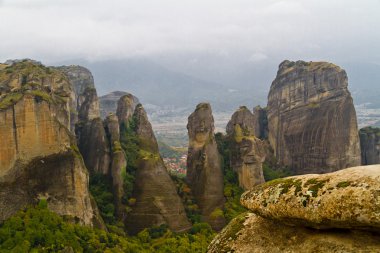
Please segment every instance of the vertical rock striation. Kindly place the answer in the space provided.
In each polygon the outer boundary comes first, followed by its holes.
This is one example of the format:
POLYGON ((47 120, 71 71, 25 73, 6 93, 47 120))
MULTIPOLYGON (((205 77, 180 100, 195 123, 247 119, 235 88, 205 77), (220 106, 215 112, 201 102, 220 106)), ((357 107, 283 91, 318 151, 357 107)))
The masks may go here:
POLYGON ((74 220, 86 225, 101 224, 101 218, 96 216, 97 207, 91 203, 90 195, 88 189, 88 175, 81 156, 76 147, 75 139, 69 131, 70 125, 69 109, 71 96, 71 85, 61 72, 30 61, 21 61, 14 64, 0 71, 0 86, 2 90, 0 96, 0 138, 2 142, 0 149, 0 221, 7 219, 16 212, 28 205, 37 203, 40 199, 46 199, 49 209, 59 214, 70 217, 74 220))
POLYGON ((217 215, 219 210, 223 209, 225 200, 223 193, 223 174, 221 166, 221 159, 214 136, 214 121, 210 105, 206 103, 197 104, 196 110, 189 116, 187 126, 189 138, 189 144, 187 166, 187 180, 197 201, 202 213, 202 220, 208 222, 214 229, 219 230, 224 226, 225 221, 223 216, 217 215))
POLYGON ((260 106, 256 106, 253 110, 253 121, 254 135, 258 138, 263 139, 267 139, 268 137, 268 127, 267 112, 265 108, 261 108, 260 106))
MULTIPOLYGON (((135 122, 135 132, 139 141, 139 153, 137 161, 137 168, 133 197, 137 200, 127 218, 126 226, 128 230, 132 235, 148 227, 161 225, 162 224, 167 224, 171 230, 179 232, 188 230, 191 226, 186 216, 185 211, 180 198, 177 193, 176 188, 169 175, 161 157, 158 151, 158 145, 151 126, 144 109, 141 104, 137 105, 132 118, 135 122)), ((125 106, 125 103, 130 104, 122 97, 119 106, 125 106)))
POLYGON ((269 140, 279 164, 291 167, 294 174, 323 173, 334 171, 352 166, 360 165, 361 159, 356 114, 351 95, 347 88, 348 83, 346 72, 336 65, 325 62, 307 62, 299 61, 295 62, 285 61, 280 64, 276 78, 272 83, 268 97, 268 104, 267 108, 269 131, 269 140))
POLYGON ((233 114, 231 120, 228 122, 226 131, 231 148, 231 156, 230 158, 231 166, 238 175, 239 183, 240 187, 246 190, 250 189, 254 186, 265 182, 263 174, 262 164, 265 159, 265 152, 263 142, 255 136, 255 116, 244 106, 242 106, 233 114))
POLYGON ((365 128, 360 129, 359 133, 361 146, 362 162, 363 165, 379 164, 380 162, 380 128, 367 127, 365 128))

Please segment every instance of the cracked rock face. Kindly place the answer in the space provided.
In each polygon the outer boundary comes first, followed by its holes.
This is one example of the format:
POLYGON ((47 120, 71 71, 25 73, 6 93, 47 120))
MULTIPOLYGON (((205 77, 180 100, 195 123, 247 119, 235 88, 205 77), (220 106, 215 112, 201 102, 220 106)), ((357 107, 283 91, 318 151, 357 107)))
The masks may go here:
POLYGON ((265 154, 264 145, 260 139, 255 136, 255 128, 254 115, 245 107, 240 107, 232 116, 231 120, 227 123, 227 134, 231 147, 231 157, 230 159, 233 170, 238 173, 239 186, 246 190, 250 189, 254 186, 265 182, 263 174, 262 164, 265 159, 265 154))
POLYGON ((336 65, 325 62, 307 62, 299 61, 295 62, 285 61, 280 64, 276 78, 272 83, 268 97, 267 111, 269 131, 269 141, 280 164, 292 168, 294 174, 320 173, 330 172, 349 167, 361 165, 360 147, 358 134, 356 114, 351 95, 347 87, 348 82, 346 72, 336 65))
POLYGON ((191 189, 202 212, 202 220, 209 222, 214 229, 219 230, 224 226, 225 222, 224 217, 217 217, 211 214, 220 209, 223 210, 224 203, 225 201, 223 193, 223 174, 221 166, 221 159, 214 136, 214 122, 210 104, 203 103, 196 106, 196 110, 189 116, 187 126, 189 138, 189 144, 187 164, 187 180, 191 189))

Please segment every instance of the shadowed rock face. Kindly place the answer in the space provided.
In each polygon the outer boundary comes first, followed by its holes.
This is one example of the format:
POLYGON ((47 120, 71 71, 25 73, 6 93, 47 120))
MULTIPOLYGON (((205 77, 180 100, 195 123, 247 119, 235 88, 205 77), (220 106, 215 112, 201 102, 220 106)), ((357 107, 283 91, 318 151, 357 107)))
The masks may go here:
POLYGON ((158 145, 151 126, 144 109, 141 105, 138 104, 133 115, 136 125, 135 131, 139 140, 139 153, 133 197, 137 200, 127 218, 126 225, 127 229, 131 234, 135 234, 148 227, 164 224, 167 224, 171 230, 179 232, 188 230, 191 226, 187 219, 183 205, 177 193, 176 188, 169 175, 161 157, 158 151, 158 145))
POLYGON ((363 165, 379 164, 380 162, 380 128, 377 128, 367 127, 360 130, 359 134, 360 138, 361 147, 362 161, 363 165))
POLYGON ((106 117, 104 124, 107 136, 111 146, 110 146, 112 151, 111 156, 111 166, 110 171, 112 179, 114 198, 115 199, 116 213, 119 220, 124 221, 126 216, 125 211, 125 206, 122 200, 124 195, 123 180, 122 174, 125 172, 127 164, 125 153, 121 147, 120 140, 120 136, 119 123, 117 118, 115 114, 111 114, 106 117))
POLYGON ((294 174, 317 173, 325 173, 361 164, 360 150, 356 114, 351 96, 347 88, 347 76, 345 71, 333 64, 325 62, 305 62, 301 61, 295 62, 285 61, 280 64, 276 79, 272 83, 268 98, 268 104, 267 108, 269 131, 269 140, 279 164, 288 166, 293 169, 294 174))
POLYGON ((96 214, 96 205, 91 204, 90 195, 88 191, 88 174, 81 157, 77 150, 75 140, 70 132, 69 109, 71 94, 71 87, 64 75, 57 70, 49 68, 30 62, 20 62, 0 71, 0 85, 3 89, 0 100, 0 138, 2 142, 0 149, 0 221, 8 218, 20 209, 30 204, 35 204, 41 199, 46 199, 50 209, 61 215, 66 215, 83 224, 89 225, 98 224, 96 214))
POLYGON ((231 120, 227 123, 227 132, 228 138, 231 144, 231 155, 230 160, 232 169, 238 173, 239 185, 246 190, 250 189, 254 186, 265 182, 263 174, 262 165, 265 159, 265 150, 262 141, 255 136, 254 115, 244 106, 238 109, 232 116, 231 120))
POLYGON ((216 217, 212 215, 215 210, 222 209, 225 201, 223 193, 223 175, 221 165, 221 159, 217 149, 217 145, 214 136, 214 122, 210 104, 203 103, 196 106, 196 110, 189 116, 187 126, 189 138, 189 144, 187 164, 187 180, 197 201, 202 213, 202 220, 209 222, 214 229, 219 230, 224 226, 225 222, 224 217, 216 217))
POLYGON ((268 128, 267 111, 266 109, 259 107, 261 106, 256 106, 253 110, 253 121, 254 135, 258 138, 263 139, 267 139, 268 137, 268 128))

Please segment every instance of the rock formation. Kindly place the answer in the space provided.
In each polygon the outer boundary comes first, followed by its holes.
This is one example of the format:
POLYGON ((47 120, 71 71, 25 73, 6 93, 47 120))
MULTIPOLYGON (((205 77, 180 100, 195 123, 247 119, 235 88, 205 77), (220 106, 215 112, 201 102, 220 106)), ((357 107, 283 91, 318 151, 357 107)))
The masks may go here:
MULTIPOLYGON (((148 227, 157 226, 163 224, 167 224, 171 230, 179 232, 188 230, 191 226, 186 216, 181 200, 177 194, 176 188, 169 175, 161 157, 158 151, 158 145, 151 126, 144 109, 141 104, 137 105, 132 118, 135 122, 135 132, 139 140, 139 152, 133 197, 137 200, 127 218, 126 225, 128 231, 132 234, 134 234, 148 227)), ((123 97, 121 101, 125 101, 123 97)))
POLYGON ((260 106, 256 106, 253 110, 253 124, 254 134, 257 138, 264 139, 268 138, 268 127, 267 112, 265 108, 261 108, 260 106))
POLYGON ((132 94, 128 94, 123 96, 119 99, 117 106, 116 114, 118 118, 120 124, 123 125, 127 126, 130 120, 134 113, 134 111, 138 103, 138 101, 132 94))
POLYGON ((111 159, 110 172, 112 179, 113 190, 116 210, 116 214, 119 220, 124 221, 125 219, 125 206, 123 203, 124 191, 122 174, 125 173, 126 168, 127 164, 126 157, 125 153, 121 147, 120 141, 120 137, 119 124, 117 117, 113 114, 109 114, 105 120, 104 124, 109 142, 111 145, 110 147, 112 151, 111 154, 111 159))
MULTIPOLYGON (((103 96, 102 95, 99 99, 100 107, 100 114, 102 118, 104 118, 110 113, 115 113, 117 109, 117 105, 119 100, 122 96, 128 95, 129 93, 121 91, 115 91, 103 96)), ((133 109, 139 102, 138 98, 133 96, 134 104, 134 105, 133 109)))
POLYGON ((262 141, 255 136, 254 115, 244 106, 242 106, 233 114, 231 120, 228 122, 226 131, 231 147, 231 155, 230 160, 232 169, 238 173, 239 185, 246 190, 250 189, 254 186, 265 182, 263 174, 262 165, 265 159, 265 150, 262 141))
POLYGON ((187 163, 187 181, 196 199, 197 203, 201 210, 202 220, 208 222, 214 229, 219 230, 224 226, 225 221, 223 216, 215 215, 218 210, 222 210, 225 202, 223 191, 223 174, 221 166, 221 159, 214 136, 214 121, 210 105, 206 103, 197 104, 196 110, 189 116, 187 126, 189 138, 189 143, 187 163))
POLYGON ((336 65, 325 62, 308 62, 299 61, 295 62, 285 61, 280 64, 276 79, 272 83, 269 94, 267 108, 269 132, 269 140, 279 164, 291 167, 294 174, 317 173, 325 173, 361 164, 360 149, 355 109, 350 93, 347 88, 348 82, 346 72, 336 65))
POLYGON ((362 128, 359 133, 360 139, 361 148, 362 160, 362 164, 364 165, 379 164, 380 162, 380 128, 366 127, 367 128, 362 128))
POLYGON ((332 173, 320 175, 312 174, 275 180, 256 187, 244 194, 241 199, 242 205, 248 208, 252 213, 244 214, 232 221, 212 242, 208 252, 298 252, 380 252, 380 202, 378 190, 380 185, 380 165, 372 165, 345 169, 332 173))
POLYGON ((76 145, 75 139, 69 131, 70 125, 69 109, 72 91, 70 83, 60 71, 29 61, 21 61, 7 67, 0 71, 0 138, 2 142, 0 149, 0 221, 6 219, 27 205, 36 203, 42 199, 46 199, 50 209, 61 215, 67 216, 86 225, 101 224, 101 218, 96 216, 97 207, 91 203, 90 195, 88 191, 88 174, 76 145))

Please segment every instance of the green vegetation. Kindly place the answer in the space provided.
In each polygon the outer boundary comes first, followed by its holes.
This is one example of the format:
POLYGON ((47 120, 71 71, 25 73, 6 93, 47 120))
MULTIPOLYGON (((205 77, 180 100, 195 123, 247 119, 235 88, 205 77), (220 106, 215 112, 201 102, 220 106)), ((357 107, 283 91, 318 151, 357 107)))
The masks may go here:
POLYGON ((312 196, 315 197, 317 196, 320 189, 325 185, 328 180, 321 180, 313 179, 309 179, 304 185, 304 187, 308 187, 308 191, 310 191, 312 192, 312 196))
POLYGON ((343 182, 339 182, 337 185, 337 188, 344 188, 350 186, 351 186, 352 182, 346 181, 341 181, 343 182))
POLYGON ((17 103, 23 96, 23 94, 22 93, 18 93, 14 92, 15 93, 10 93, 5 96, 5 97, 0 100, 0 110, 9 108, 11 106, 17 103))
POLYGON ((286 168, 275 168, 279 166, 271 166, 271 164, 266 161, 263 164, 263 172, 265 180, 266 181, 270 181, 275 179, 287 177, 291 175, 290 170, 289 170, 286 168))
POLYGON ((158 144, 160 153, 163 158, 174 158, 179 159, 185 152, 182 151, 182 152, 178 150, 173 148, 162 141, 158 141, 158 144))
POLYGON ((247 211, 240 203, 240 198, 242 193, 244 192, 243 189, 238 186, 238 180, 237 173, 233 171, 230 165, 230 158, 231 152, 230 143, 228 139, 221 133, 215 133, 215 139, 217 143, 218 150, 222 157, 222 164, 224 179, 224 196, 226 197, 226 201, 224 211, 224 216, 228 222, 240 214, 247 211))
POLYGON ((48 209, 46 201, 41 200, 37 207, 30 207, 25 210, 20 211, 15 215, 0 225, 0 252, 8 253, 41 252, 58 252, 62 250, 77 252, 128 252, 132 253, 137 252, 145 253, 150 252, 177 252, 179 253, 206 252, 207 246, 215 235, 211 229, 207 224, 198 224, 193 227, 190 233, 186 234, 179 234, 173 233, 163 226, 147 229, 141 232, 135 237, 121 236, 101 230, 70 223, 63 218, 52 212, 48 209))

